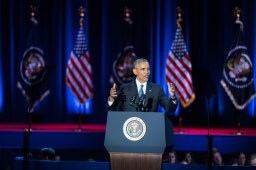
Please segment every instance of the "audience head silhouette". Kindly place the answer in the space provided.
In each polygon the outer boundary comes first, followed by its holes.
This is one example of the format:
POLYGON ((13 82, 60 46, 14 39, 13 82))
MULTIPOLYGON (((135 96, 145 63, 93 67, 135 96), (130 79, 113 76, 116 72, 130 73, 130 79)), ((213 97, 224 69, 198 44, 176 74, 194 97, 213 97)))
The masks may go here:
POLYGON ((55 150, 51 148, 42 148, 40 151, 39 155, 39 159, 42 160, 55 160, 55 150))

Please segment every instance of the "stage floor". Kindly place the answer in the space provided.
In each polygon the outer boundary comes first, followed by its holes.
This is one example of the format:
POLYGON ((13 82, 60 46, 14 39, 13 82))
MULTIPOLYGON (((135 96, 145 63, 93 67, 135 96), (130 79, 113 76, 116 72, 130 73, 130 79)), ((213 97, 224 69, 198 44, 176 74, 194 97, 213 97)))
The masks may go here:
MULTIPOLYGON (((78 124, 31 124, 32 132, 77 132, 77 130, 81 130, 81 132, 87 132, 104 133, 106 128, 105 124, 82 124, 81 123, 80 128, 78 124)), ((256 136, 256 128, 240 128, 239 130, 240 134, 237 134, 238 130, 237 128, 210 128, 209 131, 210 135, 237 136, 241 135, 242 136, 256 136)), ((179 127, 174 127, 174 133, 177 134, 182 135, 180 134, 187 135, 208 135, 208 130, 207 128, 185 127, 177 128, 179 127)), ((0 132, 4 132, 8 131, 13 132, 20 132, 24 131, 29 127, 27 124, 21 123, 0 123, 0 132)))

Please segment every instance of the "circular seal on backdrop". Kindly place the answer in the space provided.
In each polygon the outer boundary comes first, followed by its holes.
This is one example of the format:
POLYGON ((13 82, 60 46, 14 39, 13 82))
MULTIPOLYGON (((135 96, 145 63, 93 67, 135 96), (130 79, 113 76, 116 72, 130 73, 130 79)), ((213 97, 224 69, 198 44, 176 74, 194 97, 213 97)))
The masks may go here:
POLYGON ((43 57, 44 55, 44 51, 37 47, 30 47, 24 52, 22 60, 20 66, 20 73, 23 80, 26 84, 30 85, 34 85, 42 81, 45 75, 46 71, 45 66, 45 62, 43 57))
POLYGON ((143 138, 146 132, 146 126, 143 120, 137 117, 132 117, 128 119, 127 119, 124 124, 123 127, 123 132, 126 138, 132 141, 137 141, 143 138))
POLYGON ((240 88, 249 86, 254 82, 250 79, 254 76, 250 76, 253 74, 252 70, 252 64, 250 58, 247 54, 247 48, 244 46, 238 46, 231 50, 228 55, 228 60, 225 68, 225 72, 228 82, 231 86, 240 88))
POLYGON ((118 58, 114 61, 113 66, 113 77, 112 83, 124 84, 129 82, 133 80, 134 79, 133 68, 133 64, 136 59, 137 59, 133 46, 126 46, 121 53, 118 54, 118 58))

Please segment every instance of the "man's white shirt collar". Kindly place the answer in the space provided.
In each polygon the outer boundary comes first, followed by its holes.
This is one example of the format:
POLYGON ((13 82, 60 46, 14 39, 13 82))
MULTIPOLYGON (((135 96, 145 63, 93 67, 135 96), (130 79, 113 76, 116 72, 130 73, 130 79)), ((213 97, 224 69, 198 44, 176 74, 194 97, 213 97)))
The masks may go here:
POLYGON ((136 83, 138 91, 139 91, 139 90, 141 86, 142 84, 143 86, 143 90, 144 94, 146 94, 146 90, 147 82, 141 83, 136 79, 136 83))

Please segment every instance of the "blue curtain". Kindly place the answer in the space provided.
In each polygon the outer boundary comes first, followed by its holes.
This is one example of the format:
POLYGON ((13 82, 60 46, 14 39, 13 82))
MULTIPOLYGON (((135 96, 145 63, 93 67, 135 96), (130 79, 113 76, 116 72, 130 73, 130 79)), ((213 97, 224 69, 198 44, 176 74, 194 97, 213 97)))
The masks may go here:
MULTIPOLYGON (((3 110, 3 83, 1 83, 0 86, 0 112, 4 111, 3 110)), ((0 66, 4 65, 3 64, 2 57, 1 53, 2 55, 2 41, 0 41, 0 56, 1 54, 0 61, 0 66)), ((2 67, 0 67, 0 82, 4 81, 3 80, 2 71, 3 73, 2 67)), ((1 37, 3 36, 2 31, 2 27, 0 27, 0 37, 1 37)), ((1 15, 3 15, 2 3, 0 3, 1 7, 0 10, 1 8, 1 15)), ((2 22, 2 19, 1 20, 2 22)))
MULTIPOLYGON (((76 114, 89 114, 88 121, 94 123, 102 123, 106 121, 107 114, 105 107, 111 85, 109 81, 112 71, 112 64, 124 47, 126 36, 124 32, 125 26, 124 21, 123 10, 125 6, 131 7, 133 20, 132 33, 132 42, 137 56, 149 59, 151 63, 151 81, 161 84, 167 93, 165 78, 165 63, 176 29, 176 9, 178 5, 184 9, 185 14, 183 18, 183 33, 186 41, 189 54, 192 61, 194 85, 197 86, 196 99, 192 105, 185 109, 180 106, 172 118, 175 125, 179 114, 183 117, 183 125, 192 126, 205 126, 208 114, 210 114, 213 126, 226 126, 235 125, 236 118, 235 109, 220 84, 224 62, 233 40, 235 18, 233 14, 235 6, 240 7, 243 11, 241 20, 244 22, 245 40, 249 55, 254 65, 255 47, 256 42, 255 25, 256 21, 255 2, 251 0, 224 1, 220 0, 200 0, 196 1, 174 0, 166 0, 162 1, 154 0, 129 0, 123 1, 109 0, 99 1, 79 0, 75 1, 69 0, 58 0, 48 1, 38 0, 30 1, 19 0, 0 1, 1 8, 0 28, 0 121, 9 122, 24 122, 27 118, 27 102, 17 87, 17 81, 19 77, 19 65, 25 49, 30 28, 30 13, 29 8, 31 4, 37 6, 36 15, 40 29, 41 44, 45 53, 46 64, 57 66, 46 83, 52 93, 36 107, 35 114, 43 115, 43 122, 70 122, 70 116, 76 114), (74 96, 65 83, 65 71, 79 26, 79 13, 77 9, 81 6, 85 7, 88 32, 88 42, 93 74, 94 96, 85 106, 79 106, 74 96), (211 94, 209 98, 207 93, 211 94)), ((255 99, 244 110, 240 111, 242 126, 255 126, 255 99)))

